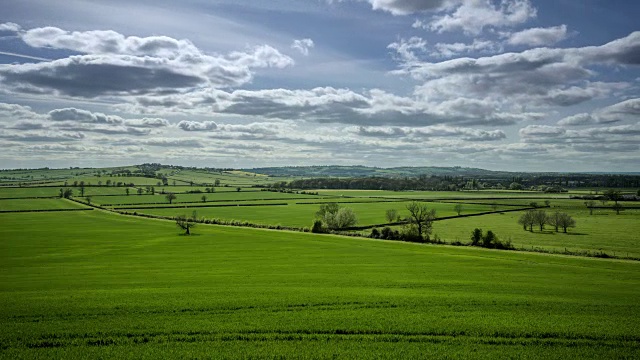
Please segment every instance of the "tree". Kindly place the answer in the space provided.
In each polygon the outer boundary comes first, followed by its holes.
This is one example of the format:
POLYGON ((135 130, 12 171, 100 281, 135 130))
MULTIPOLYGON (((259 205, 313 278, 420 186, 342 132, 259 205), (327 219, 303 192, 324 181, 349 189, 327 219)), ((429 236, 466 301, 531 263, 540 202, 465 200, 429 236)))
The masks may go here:
POLYGON ((576 221, 569 215, 565 213, 559 213, 558 225, 563 228, 563 232, 565 233, 567 232, 567 228, 576 226, 576 221))
POLYGON ((203 203, 206 202, 207 198, 207 196, 206 195, 202 195, 201 199, 203 203))
POLYGON ((398 213, 396 209, 388 209, 385 214, 386 220, 390 223, 394 222, 397 219, 398 213))
POLYGON ((593 215, 593 209, 595 205, 595 201, 591 200, 589 200, 584 202, 585 206, 589 209, 590 213, 590 215, 593 215))
POLYGON ((546 207, 550 207, 550 201, 549 200, 545 200, 544 202, 546 207))
POLYGON ((186 215, 180 215, 175 218, 176 220, 176 225, 183 230, 185 230, 185 235, 189 235, 191 234, 190 230, 194 227, 196 226, 195 219, 196 221, 195 213, 194 211, 194 216, 191 218, 187 218, 186 215))
POLYGON ((623 206, 620 204, 616 202, 612 207, 613 210, 617 212, 616 213, 618 216, 620 213, 620 211, 624 210, 623 206))
POLYGON ((493 243, 495 242, 496 238, 495 234, 490 230, 489 229, 482 239, 483 245, 483 247, 489 248, 493 247, 493 243))
POLYGON ((65 189, 63 193, 63 197, 68 199, 72 197, 73 195, 73 190, 68 188, 66 189, 65 189))
POLYGON ((496 211, 498 207, 498 204, 496 203, 492 203, 491 205, 492 211, 496 211))
POLYGON ((155 195, 155 188, 153 185, 151 188, 151 194, 154 195, 155 195))
POLYGON ((237 187, 236 190, 238 192, 242 191, 241 190, 241 187, 237 187))
POLYGON ((139 188, 138 187, 137 192, 138 195, 142 195, 143 191, 144 192, 143 188, 139 188))
POLYGON ((316 216, 328 229, 333 230, 340 229, 352 226, 357 223, 357 218, 353 209, 341 207, 336 203, 321 204, 320 209, 316 212, 316 216))
POLYGON ((323 233, 324 231, 323 224, 321 220, 317 219, 315 219, 311 231, 313 233, 323 233))
POLYGON ((319 210, 316 212, 316 216, 321 219, 324 218, 327 213, 332 214, 333 214, 337 213, 339 209, 339 205, 336 203, 327 203, 321 205, 319 210))
POLYGON ((80 181, 80 184, 81 196, 84 196, 85 189, 85 185, 84 181, 80 181))
POLYGON ((523 189, 522 185, 516 182, 512 182, 509 187, 510 190, 521 190, 523 189))
POLYGON ((177 199, 177 196, 173 193, 169 192, 171 193, 167 193, 165 197, 170 204, 172 204, 172 201, 177 199))
POLYGON ((553 226, 555 227, 555 231, 558 232, 558 229, 561 223, 560 219, 561 215, 561 213, 557 211, 556 212, 548 217, 548 223, 553 226))
POLYGON ((436 217, 436 213, 435 209, 429 210, 426 204, 422 204, 416 201, 414 201, 409 204, 406 207, 410 214, 410 222, 416 225, 418 231, 418 235, 421 239, 424 233, 428 236, 431 232, 432 228, 432 224, 436 217))
POLYGON ((540 230, 540 231, 544 230, 544 225, 548 222, 548 218, 546 212, 543 210, 536 210, 538 211, 534 211, 534 222, 539 226, 540 230))
POLYGON ((609 189, 604 192, 604 195, 608 200, 613 201, 617 204, 618 204, 618 202, 622 197, 620 190, 613 189, 609 189))
POLYGON ((87 196, 86 198, 87 204, 91 205, 92 198, 91 196, 87 196))
POLYGON ((59 193, 59 197, 62 198, 64 197, 64 189, 60 188, 59 193))
POLYGON ((529 210, 522 214, 518 221, 518 223, 522 225, 524 230, 527 230, 528 227, 530 232, 532 232, 533 225, 535 224, 534 215, 535 210, 529 210))
POLYGON ((475 228, 472 233, 471 236, 471 245, 473 246, 477 246, 480 242, 482 240, 483 236, 482 230, 478 228, 475 228))
POLYGON ((463 205, 459 203, 454 206, 454 210, 457 214, 459 217, 463 209, 463 205))
POLYGON ((128 196, 130 194, 130 190, 127 186, 126 191, 126 195, 128 196))

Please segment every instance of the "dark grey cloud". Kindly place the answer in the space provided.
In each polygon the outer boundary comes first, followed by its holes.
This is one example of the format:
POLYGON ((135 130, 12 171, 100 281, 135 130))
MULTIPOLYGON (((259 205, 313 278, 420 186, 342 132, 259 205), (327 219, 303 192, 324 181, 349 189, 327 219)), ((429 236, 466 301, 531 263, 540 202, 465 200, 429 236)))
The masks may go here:
POLYGON ((113 31, 101 31, 71 32, 53 27, 31 29, 18 33, 27 45, 38 48, 43 47, 70 50, 81 53, 67 58, 33 64, 0 64, 0 83, 12 91, 39 94, 51 93, 77 97, 92 98, 109 95, 130 95, 154 93, 175 93, 202 86, 221 87, 239 86, 252 80, 256 68, 283 68, 294 64, 292 59, 269 45, 256 46, 243 52, 237 51, 224 55, 210 55, 204 53, 188 40, 177 40, 166 36, 138 37, 132 36, 128 37, 113 31))

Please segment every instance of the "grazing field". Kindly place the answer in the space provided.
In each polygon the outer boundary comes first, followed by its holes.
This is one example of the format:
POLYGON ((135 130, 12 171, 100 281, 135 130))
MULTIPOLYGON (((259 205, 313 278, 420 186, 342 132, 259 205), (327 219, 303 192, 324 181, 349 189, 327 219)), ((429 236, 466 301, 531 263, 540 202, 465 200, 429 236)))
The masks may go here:
POLYGON ((496 198, 500 199, 515 198, 538 199, 569 198, 568 194, 549 194, 538 192, 514 191, 497 191, 493 190, 473 191, 395 191, 373 190, 313 190, 323 195, 351 197, 376 197, 395 198, 418 199, 465 199, 496 198))
POLYGON ((86 213, 0 214, 4 226, 0 252, 0 354, 3 358, 64 357, 127 357, 142 358, 173 357, 348 357, 415 358, 429 356, 464 358, 524 357, 529 358, 632 358, 640 355, 640 262, 631 262, 356 239, 333 236, 201 225, 192 236, 182 236, 172 222, 113 215, 100 211, 86 213))

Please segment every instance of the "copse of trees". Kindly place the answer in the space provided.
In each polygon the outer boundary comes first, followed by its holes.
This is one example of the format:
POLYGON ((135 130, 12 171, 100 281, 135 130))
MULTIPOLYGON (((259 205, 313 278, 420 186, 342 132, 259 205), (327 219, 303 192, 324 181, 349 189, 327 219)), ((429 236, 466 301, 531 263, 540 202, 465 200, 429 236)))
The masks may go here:
POLYGON ((545 225, 550 225, 554 227, 557 233, 561 227, 566 234, 568 228, 576 227, 576 221, 569 215, 565 213, 557 211, 550 215, 549 215, 543 210, 528 210, 519 217, 518 224, 522 225, 524 230, 528 230, 533 232, 533 227, 534 225, 539 227, 540 231, 543 231, 545 225))
POLYGON ((337 230, 347 228, 357 224, 357 217, 353 209, 346 207, 341 207, 336 203, 321 204, 319 211, 316 212, 316 220, 315 220, 312 228, 312 232, 325 232, 325 230, 337 230))

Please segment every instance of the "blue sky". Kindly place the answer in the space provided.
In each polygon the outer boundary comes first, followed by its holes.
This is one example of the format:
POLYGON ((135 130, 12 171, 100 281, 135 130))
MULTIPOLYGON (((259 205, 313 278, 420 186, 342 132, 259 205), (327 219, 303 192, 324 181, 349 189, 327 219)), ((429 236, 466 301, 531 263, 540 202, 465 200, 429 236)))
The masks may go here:
POLYGON ((147 1, 83 1, 5 0, 0 18, 0 147, 0 168, 28 167, 105 166, 149 162, 218 167, 247 167, 331 164, 358 164, 376 166, 463 166, 520 171, 637 171, 640 167, 640 31, 635 14, 640 14, 640 3, 620 0, 550 1, 520 0, 369 0, 243 1, 235 0, 147 1))

